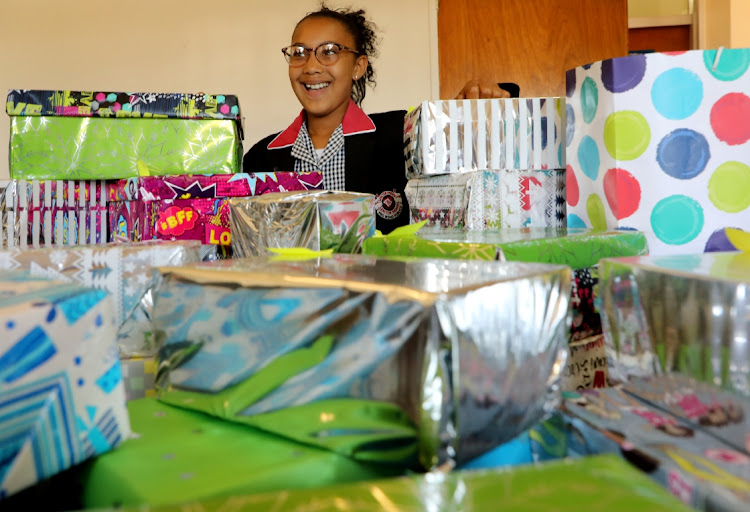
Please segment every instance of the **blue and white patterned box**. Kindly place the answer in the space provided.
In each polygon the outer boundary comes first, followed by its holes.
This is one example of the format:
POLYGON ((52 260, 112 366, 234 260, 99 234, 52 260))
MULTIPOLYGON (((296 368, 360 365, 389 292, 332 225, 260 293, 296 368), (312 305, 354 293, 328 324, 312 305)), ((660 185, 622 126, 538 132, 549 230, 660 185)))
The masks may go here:
POLYGON ((33 278, 23 273, 8 272, 0 274, 0 500, 86 459, 110 450, 129 435, 130 430, 116 340, 116 327, 111 298, 105 292, 76 285, 33 278))

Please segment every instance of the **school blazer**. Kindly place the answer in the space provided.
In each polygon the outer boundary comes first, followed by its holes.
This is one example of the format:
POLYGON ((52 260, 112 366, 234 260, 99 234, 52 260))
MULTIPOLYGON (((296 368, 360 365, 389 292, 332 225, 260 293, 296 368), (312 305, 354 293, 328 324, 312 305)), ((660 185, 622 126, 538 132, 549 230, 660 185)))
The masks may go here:
MULTIPOLYGON (((345 140, 345 182, 347 191, 367 193, 376 195, 375 210, 376 228, 387 234, 395 228, 409 223, 409 213, 404 191, 406 183, 403 143, 403 131, 405 111, 393 111, 366 116, 352 103, 343 121, 345 140)), ((287 130, 269 136, 256 143, 243 157, 243 172, 273 172, 294 171, 295 159, 290 153, 304 118, 304 111, 287 130)))

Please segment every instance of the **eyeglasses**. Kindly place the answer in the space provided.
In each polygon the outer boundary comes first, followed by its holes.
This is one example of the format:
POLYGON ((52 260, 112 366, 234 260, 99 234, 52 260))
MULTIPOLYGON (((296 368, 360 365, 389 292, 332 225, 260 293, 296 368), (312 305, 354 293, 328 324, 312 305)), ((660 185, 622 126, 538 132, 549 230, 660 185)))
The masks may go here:
POLYGON ((320 45, 315 48, 310 48, 300 45, 293 45, 280 49, 291 67, 302 67, 308 60, 310 55, 314 53, 317 59, 322 65, 329 66, 334 64, 338 61, 341 51, 347 51, 358 55, 360 52, 337 43, 328 42, 320 45))

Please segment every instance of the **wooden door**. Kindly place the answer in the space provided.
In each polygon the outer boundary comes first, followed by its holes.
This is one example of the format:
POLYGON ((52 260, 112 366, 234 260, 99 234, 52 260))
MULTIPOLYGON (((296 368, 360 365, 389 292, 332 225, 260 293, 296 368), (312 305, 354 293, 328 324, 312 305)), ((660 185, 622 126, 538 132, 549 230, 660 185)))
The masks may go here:
POLYGON ((438 12, 438 39, 441 98, 453 98, 470 78, 480 78, 498 82, 514 82, 520 85, 522 97, 563 96, 565 92, 565 70, 598 60, 628 55, 628 29, 627 0, 440 0, 438 12))

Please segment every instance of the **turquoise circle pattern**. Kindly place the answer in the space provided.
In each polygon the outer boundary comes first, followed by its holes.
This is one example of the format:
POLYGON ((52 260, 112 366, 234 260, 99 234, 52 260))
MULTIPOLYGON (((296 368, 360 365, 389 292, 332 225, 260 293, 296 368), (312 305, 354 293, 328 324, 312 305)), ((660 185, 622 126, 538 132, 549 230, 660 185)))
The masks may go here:
POLYGON ((673 120, 682 120, 692 115, 699 107, 703 99, 703 83, 697 74, 684 68, 672 68, 660 74, 654 82, 651 92, 651 96, 654 107, 665 118, 673 120))
POLYGON ((590 124, 595 117, 598 105, 598 90, 595 82, 591 77, 587 77, 582 83, 580 96, 581 100, 582 117, 585 123, 590 124))
POLYGON ((704 224, 704 218, 703 209, 697 201, 684 195, 672 195, 658 202, 654 207, 651 213, 651 226, 656 237, 663 242, 670 245, 683 245, 695 239, 702 231, 704 224))
POLYGON ((716 78, 723 81, 733 81, 743 76, 750 66, 750 49, 745 48, 741 49, 723 49, 718 61, 716 63, 717 50, 707 50, 703 52, 703 57, 704 63, 708 71, 716 78))
POLYGON ((582 136, 582 138, 578 148, 578 153, 579 167, 586 176, 592 180, 596 180, 598 176, 600 165, 600 157, 598 147, 595 140, 589 135, 582 136))

